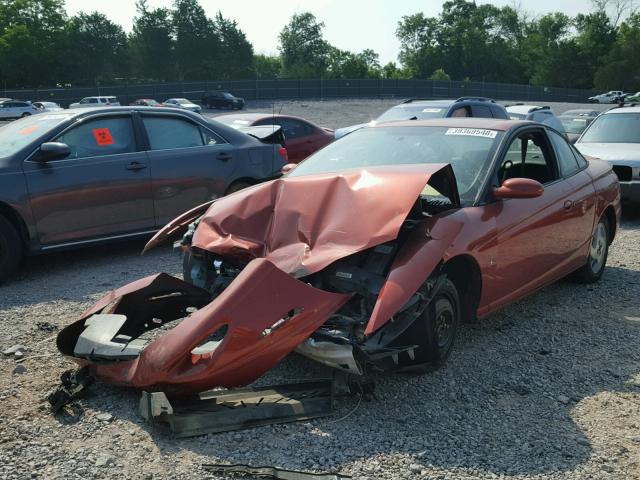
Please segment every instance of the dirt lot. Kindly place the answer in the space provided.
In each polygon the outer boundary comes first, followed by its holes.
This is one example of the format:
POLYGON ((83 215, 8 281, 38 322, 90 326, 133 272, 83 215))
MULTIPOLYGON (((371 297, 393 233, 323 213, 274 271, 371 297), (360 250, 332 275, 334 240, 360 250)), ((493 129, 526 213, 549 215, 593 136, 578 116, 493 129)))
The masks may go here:
MULTIPOLYGON (((323 419, 182 440, 172 439, 165 431, 143 424, 137 411, 139 394, 96 383, 81 403, 83 411, 77 423, 51 417, 43 403, 43 396, 56 385, 61 372, 74 366, 55 352, 55 330, 69 323, 106 291, 159 270, 179 274, 180 260, 167 246, 140 257, 141 241, 29 258, 17 277, 0 288, 0 350, 21 343, 30 349, 23 364, 8 357, 0 357, 0 478, 84 479, 89 478, 208 478, 201 463, 245 463, 322 471, 337 470, 359 479, 599 479, 640 479, 640 222, 640 211, 627 208, 601 283, 587 286, 561 281, 475 325, 464 326, 448 365, 439 371, 422 376, 377 376, 375 398, 366 400, 355 397, 338 399, 334 416, 323 419)), ((374 117, 396 101, 288 102, 281 111, 302 116, 335 128, 374 117)), ((264 384, 327 376, 331 371, 293 354, 261 380, 264 384)))

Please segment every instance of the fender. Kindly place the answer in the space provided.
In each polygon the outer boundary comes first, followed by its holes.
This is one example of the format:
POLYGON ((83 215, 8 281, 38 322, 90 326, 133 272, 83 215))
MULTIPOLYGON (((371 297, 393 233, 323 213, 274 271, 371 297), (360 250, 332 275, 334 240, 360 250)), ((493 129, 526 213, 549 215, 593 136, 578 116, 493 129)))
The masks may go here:
POLYGON ((155 234, 146 244, 141 254, 143 254, 172 238, 175 238, 184 234, 190 224, 205 213, 214 202, 215 200, 210 201, 197 206, 172 220, 155 234))
POLYGON ((405 242, 392 264, 387 279, 380 292, 364 334, 369 336, 381 328, 416 292, 429 276, 440 262, 453 241, 463 228, 463 222, 444 216, 435 217, 433 221, 416 228, 405 242))

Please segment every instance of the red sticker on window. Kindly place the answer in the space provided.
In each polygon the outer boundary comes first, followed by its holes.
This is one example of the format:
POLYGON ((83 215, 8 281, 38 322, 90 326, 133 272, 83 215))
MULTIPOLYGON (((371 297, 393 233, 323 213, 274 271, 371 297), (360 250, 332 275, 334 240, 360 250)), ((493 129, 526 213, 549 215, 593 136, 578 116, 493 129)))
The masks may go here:
POLYGON ((38 129, 38 125, 30 125, 32 126, 28 126, 22 129, 18 132, 21 135, 28 135, 32 133, 38 129))
POLYGON ((114 141, 108 128, 98 128, 93 130, 93 134, 95 138, 98 145, 101 146, 113 145, 114 141))

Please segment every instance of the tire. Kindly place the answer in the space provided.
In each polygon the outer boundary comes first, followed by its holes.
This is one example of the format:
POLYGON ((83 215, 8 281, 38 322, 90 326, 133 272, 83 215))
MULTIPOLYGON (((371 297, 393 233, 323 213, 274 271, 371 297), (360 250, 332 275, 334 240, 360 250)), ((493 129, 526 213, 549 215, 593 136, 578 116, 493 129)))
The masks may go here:
POLYGON ((451 352, 457 335, 461 314, 461 309, 459 295, 455 286, 448 278, 444 282, 423 313, 407 331, 403 333, 395 343, 399 345, 415 344, 419 346, 413 350, 413 358, 406 352, 401 353, 398 358, 398 366, 404 371, 419 373, 425 373, 438 368, 445 363, 451 352))
POLYGON ((251 186, 251 184, 246 182, 240 182, 233 183, 227 190, 225 194, 226 195, 228 195, 236 192, 243 189, 251 186))
POLYGON ((607 260, 610 234, 610 228, 606 218, 602 217, 599 221, 594 230, 592 236, 589 253, 585 265, 575 272, 575 279, 582 283, 593 283, 598 281, 602 276, 605 269, 607 260))
POLYGON ((27 117, 31 115, 29 112, 24 112, 21 116, 21 118, 27 117))
POLYGON ((23 254, 23 245, 19 234, 11 222, 4 217, 0 215, 0 283, 8 279, 17 269, 21 262, 23 254))

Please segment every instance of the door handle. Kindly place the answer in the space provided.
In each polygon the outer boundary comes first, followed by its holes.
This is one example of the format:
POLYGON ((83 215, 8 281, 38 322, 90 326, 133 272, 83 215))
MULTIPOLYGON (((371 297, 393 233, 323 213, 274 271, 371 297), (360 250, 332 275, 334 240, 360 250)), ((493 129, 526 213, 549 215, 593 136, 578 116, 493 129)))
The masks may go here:
POLYGON ((127 170, 136 171, 141 170, 147 168, 147 165, 137 162, 133 161, 135 162, 132 162, 128 165, 126 167, 127 170))
POLYGON ((232 157, 232 155, 228 153, 224 152, 222 152, 217 155, 217 159, 223 161, 227 161, 231 159, 232 157))
POLYGON ((566 200, 564 203, 564 207, 565 209, 569 209, 573 208, 574 204, 574 201, 570 200, 566 200))

